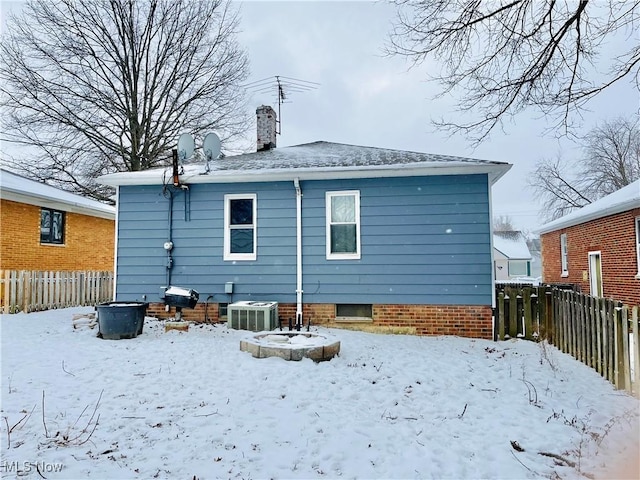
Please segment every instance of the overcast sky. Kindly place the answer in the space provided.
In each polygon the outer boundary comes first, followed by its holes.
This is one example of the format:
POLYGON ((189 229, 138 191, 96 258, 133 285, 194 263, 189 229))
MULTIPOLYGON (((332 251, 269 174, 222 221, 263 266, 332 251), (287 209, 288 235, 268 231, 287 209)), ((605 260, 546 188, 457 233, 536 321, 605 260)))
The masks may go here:
MULTIPOLYGON (((580 145, 545 132, 550 126, 537 110, 525 112, 506 125, 506 133, 496 131, 481 145, 473 150, 469 141, 460 136, 450 138, 445 133, 434 131, 430 120, 452 115, 455 98, 432 99, 439 91, 439 85, 426 81, 427 73, 437 70, 438 64, 427 62, 412 70, 403 58, 385 56, 383 50, 396 12, 394 6, 381 2, 351 1, 291 1, 254 1, 234 2, 240 10, 241 19, 239 41, 247 51, 251 67, 248 83, 272 77, 274 88, 266 92, 249 91, 248 107, 253 118, 257 105, 266 104, 277 108, 275 75, 318 83, 317 88, 291 94, 281 111, 282 133, 277 139, 279 147, 321 140, 368 146, 464 156, 512 163, 513 167, 493 188, 494 215, 509 215, 518 229, 533 230, 542 223, 538 215, 540 206, 527 186, 526 179, 539 159, 561 155, 570 161, 581 157, 580 145)), ((638 115, 640 107, 638 91, 629 82, 613 87, 593 100, 583 118, 584 132, 588 131, 596 122, 622 115, 638 115)), ((3 13, 24 3, 1 0, 3 13)), ((611 44, 607 50, 614 56, 620 49, 611 44)), ((255 125, 249 133, 251 144, 255 138, 255 125)), ((637 35, 621 41, 639 41, 637 35)))
MULTIPOLYGON (((462 136, 450 138, 444 133, 435 132, 429 120, 451 113, 455 98, 433 100, 439 85, 425 81, 428 70, 438 68, 436 64, 426 63, 411 70, 403 58, 387 58, 382 51, 395 15, 395 7, 386 3, 354 2, 290 2, 250 1, 239 3, 242 19, 240 41, 248 51, 252 72, 249 82, 279 75, 319 83, 318 89, 292 94, 290 102, 282 106, 282 134, 277 139, 279 147, 321 140, 369 146, 465 156, 512 163, 513 167, 493 188, 494 215, 509 215, 519 229, 532 230, 541 223, 537 216, 540 206, 526 185, 526 179, 538 159, 562 154, 566 158, 577 159, 581 154, 579 146, 565 139, 560 141, 544 131, 550 126, 538 111, 525 112, 506 125, 506 133, 494 132, 491 138, 475 149, 462 136)), ((628 82, 602 94, 591 103, 584 117, 585 132, 598 121, 622 115, 637 115, 640 103, 637 90, 628 82)), ((277 108, 275 86, 272 92, 254 93, 248 102, 252 108, 264 103, 277 108)))

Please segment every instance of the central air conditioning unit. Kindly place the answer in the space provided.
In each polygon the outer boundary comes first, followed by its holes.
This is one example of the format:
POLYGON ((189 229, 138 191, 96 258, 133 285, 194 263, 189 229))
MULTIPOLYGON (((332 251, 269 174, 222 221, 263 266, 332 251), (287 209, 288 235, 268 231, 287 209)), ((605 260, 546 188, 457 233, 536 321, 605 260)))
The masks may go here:
POLYGON ((274 330, 278 325, 278 302, 245 301, 241 301, 228 305, 228 318, 227 323, 229 328, 247 330, 256 332, 274 330))

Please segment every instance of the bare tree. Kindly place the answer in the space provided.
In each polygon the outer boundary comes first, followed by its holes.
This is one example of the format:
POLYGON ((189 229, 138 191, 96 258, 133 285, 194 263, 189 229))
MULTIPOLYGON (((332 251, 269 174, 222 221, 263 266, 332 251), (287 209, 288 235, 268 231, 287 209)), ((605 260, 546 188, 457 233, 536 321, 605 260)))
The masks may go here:
POLYGON ((592 198, 598 198, 614 192, 640 178, 640 124, 638 120, 634 121, 622 117, 602 124, 588 133, 585 138, 585 155, 581 174, 582 182, 585 186, 585 190, 592 198))
POLYGON ((180 133, 187 132, 200 136, 214 130, 225 139, 241 134, 248 125, 240 85, 248 75, 248 60, 236 41, 237 13, 225 0, 192 1, 188 0, 28 0, 21 13, 10 18, 0 49, 0 82, 3 141, 37 147, 38 156, 15 161, 28 176, 105 201, 109 196, 109 191, 94 182, 97 176, 105 173, 144 170, 164 164, 180 133))
POLYGON ((611 121, 604 122, 589 132, 584 138, 584 155, 580 161, 572 164, 560 158, 541 160, 532 173, 529 183, 542 200, 546 219, 551 220, 564 215, 577 208, 582 207, 631 183, 640 178, 640 124, 624 118, 619 118, 611 121))
POLYGON ((514 226, 513 219, 508 215, 500 215, 493 218, 493 231, 498 232, 515 231, 516 229, 514 226))
POLYGON ((616 82, 629 78, 638 88, 640 81, 640 44, 637 40, 637 32, 640 27, 640 1, 540 0, 482 1, 476 0, 398 0, 398 17, 390 36, 389 53, 403 56, 411 60, 414 66, 432 58, 440 62, 441 69, 430 67, 431 77, 443 85, 442 96, 456 91, 462 92, 457 107, 464 115, 464 123, 435 120, 437 126, 453 132, 463 132, 479 143, 497 126, 502 127, 504 121, 532 106, 555 117, 566 133, 570 131, 572 122, 587 101, 616 82), (607 40, 626 35, 626 44, 615 57, 599 55, 607 40))

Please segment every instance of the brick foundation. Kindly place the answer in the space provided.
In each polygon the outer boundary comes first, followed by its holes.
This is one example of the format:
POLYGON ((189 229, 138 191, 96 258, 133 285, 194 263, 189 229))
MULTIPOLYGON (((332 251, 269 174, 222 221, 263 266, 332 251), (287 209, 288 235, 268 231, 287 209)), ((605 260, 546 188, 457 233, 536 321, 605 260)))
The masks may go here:
MULTIPOLYGON (((487 306, 409 305, 373 305, 373 320, 344 320, 335 318, 335 304, 303 304, 304 321, 311 319, 310 323, 335 328, 342 328, 385 333, 400 333, 420 335, 454 335, 466 337, 492 339, 492 308, 487 306)), ((290 319, 295 322, 296 304, 280 303, 277 309, 284 327, 288 325, 290 319)), ((146 314, 160 318, 169 318, 175 316, 175 308, 166 313, 164 303, 150 304, 146 314)), ((195 309, 183 309, 184 320, 205 321, 205 304, 199 303, 195 309)), ((222 321, 218 314, 218 305, 213 303, 207 306, 207 317, 209 322, 216 323, 222 321)))

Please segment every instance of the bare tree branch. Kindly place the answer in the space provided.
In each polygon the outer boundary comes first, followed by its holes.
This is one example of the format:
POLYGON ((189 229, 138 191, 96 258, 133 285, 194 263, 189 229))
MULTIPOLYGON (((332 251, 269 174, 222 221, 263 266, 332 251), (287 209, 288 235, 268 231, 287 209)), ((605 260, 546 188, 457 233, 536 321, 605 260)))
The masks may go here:
POLYGON ((387 53, 406 57, 414 67, 430 60, 437 60, 439 68, 429 63, 429 78, 441 84, 441 95, 460 93, 457 109, 463 114, 464 123, 447 120, 435 120, 436 126, 448 131, 465 133, 477 144, 487 137, 494 128, 503 128, 503 122, 531 107, 554 119, 565 134, 570 133, 574 121, 589 100, 611 85, 624 79, 633 80, 638 88, 640 80, 640 46, 637 41, 637 32, 640 27, 640 0, 596 2, 592 0, 515 0, 504 2, 482 2, 478 0, 395 0, 398 7, 397 19, 389 38, 387 53), (627 44, 616 58, 610 59, 600 55, 603 44, 613 36, 627 36, 627 44))
POLYGON ((18 167, 29 176, 66 189, 102 200, 109 200, 110 190, 95 183, 95 177, 110 172, 143 170, 166 164, 180 133, 188 132, 198 137, 215 130, 224 141, 242 134, 248 126, 242 84, 248 73, 248 60, 235 39, 239 16, 227 0, 89 0, 81 2, 73 0, 28 0, 21 14, 11 17, 0 50, 0 104, 3 108, 2 141, 38 147, 37 158, 19 159, 18 167))

